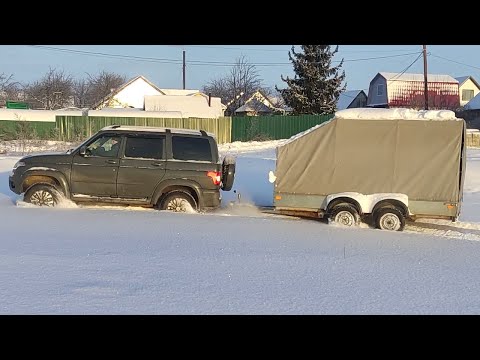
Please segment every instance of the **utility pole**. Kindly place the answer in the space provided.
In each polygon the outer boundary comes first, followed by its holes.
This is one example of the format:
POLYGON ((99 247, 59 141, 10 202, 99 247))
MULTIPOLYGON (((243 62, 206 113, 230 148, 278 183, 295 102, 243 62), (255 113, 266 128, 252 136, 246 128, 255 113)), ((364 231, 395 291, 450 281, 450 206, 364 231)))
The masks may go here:
POLYGON ((425 106, 425 110, 428 110, 428 88, 427 69, 427 62, 426 45, 423 45, 423 50, 424 70, 424 88, 425 106))
POLYGON ((185 50, 183 50, 183 89, 187 88, 186 87, 186 80, 185 82, 186 74, 186 69, 185 54, 185 50))

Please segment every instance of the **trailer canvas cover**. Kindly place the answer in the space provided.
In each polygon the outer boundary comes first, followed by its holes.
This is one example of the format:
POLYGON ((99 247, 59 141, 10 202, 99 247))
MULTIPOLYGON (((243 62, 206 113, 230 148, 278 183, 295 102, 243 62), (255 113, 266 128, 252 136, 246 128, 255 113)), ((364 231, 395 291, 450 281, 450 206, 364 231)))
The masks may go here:
POLYGON ((387 193, 405 193, 411 200, 460 202, 462 198, 463 181, 465 170, 465 146, 464 142, 465 126, 463 119, 456 118, 454 112, 446 110, 434 111, 418 111, 407 109, 367 109, 363 108, 338 111, 333 119, 293 137, 277 148, 275 194, 288 194, 325 195, 346 192, 358 192, 364 194, 387 193))

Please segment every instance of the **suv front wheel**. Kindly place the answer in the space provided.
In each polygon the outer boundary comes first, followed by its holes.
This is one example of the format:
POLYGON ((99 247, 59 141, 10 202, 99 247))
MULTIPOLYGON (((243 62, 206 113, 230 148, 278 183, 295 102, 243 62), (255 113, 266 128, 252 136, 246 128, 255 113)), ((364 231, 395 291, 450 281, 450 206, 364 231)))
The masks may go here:
POLYGON ((161 210, 166 210, 176 212, 197 212, 197 204, 194 198, 189 194, 185 192, 181 191, 174 191, 167 194, 161 202, 159 208, 161 210))
POLYGON ((32 186, 31 186, 25 194, 24 199, 25 202, 31 203, 38 206, 44 206, 51 207, 56 206, 58 202, 61 195, 54 187, 49 185, 43 184, 37 184, 32 186))

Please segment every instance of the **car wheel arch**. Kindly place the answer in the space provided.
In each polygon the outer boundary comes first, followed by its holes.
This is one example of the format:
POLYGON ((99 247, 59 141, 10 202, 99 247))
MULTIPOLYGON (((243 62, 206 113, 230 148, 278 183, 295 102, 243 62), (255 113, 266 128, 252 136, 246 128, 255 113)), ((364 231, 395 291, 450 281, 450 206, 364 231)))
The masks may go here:
POLYGON ((169 193, 173 191, 181 191, 189 193, 194 199, 199 206, 201 202, 200 185, 192 181, 179 179, 177 180, 168 180, 163 182, 158 185, 152 197, 151 202, 154 206, 161 202, 164 197, 169 193))
POLYGON ((64 175, 59 173, 58 174, 52 173, 41 173, 31 172, 26 174, 24 179, 22 182, 22 192, 26 192, 33 186, 37 184, 41 184, 52 185, 60 191, 66 196, 69 197, 70 193, 68 183, 64 175))

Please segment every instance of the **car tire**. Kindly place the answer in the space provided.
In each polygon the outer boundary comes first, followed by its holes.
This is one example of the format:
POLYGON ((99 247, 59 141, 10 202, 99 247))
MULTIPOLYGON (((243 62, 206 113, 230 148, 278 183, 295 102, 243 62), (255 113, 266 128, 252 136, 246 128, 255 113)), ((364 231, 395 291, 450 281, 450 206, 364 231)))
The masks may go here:
POLYGON ((193 197, 189 193, 181 191, 172 191, 165 196, 161 202, 159 208, 161 210, 165 210, 175 212, 190 212, 192 208, 194 212, 198 211, 197 203, 193 197))
POLYGON ((24 202, 30 203, 34 205, 41 206, 53 207, 57 205, 61 196, 62 196, 60 192, 51 185, 43 184, 37 184, 30 187, 27 191, 24 196, 24 202))
POLYGON ((345 226, 355 226, 359 224, 360 220, 360 216, 357 210, 353 205, 344 203, 334 206, 332 210, 330 211, 329 220, 335 223, 345 226))
POLYGON ((384 207, 375 211, 373 215, 375 224, 375 226, 377 229, 393 231, 403 231, 405 224, 405 217, 401 211, 394 207, 384 207))
POLYGON ((234 181, 235 175, 236 160, 233 156, 229 155, 226 155, 222 163, 222 182, 221 189, 225 191, 229 191, 232 189, 234 181))

